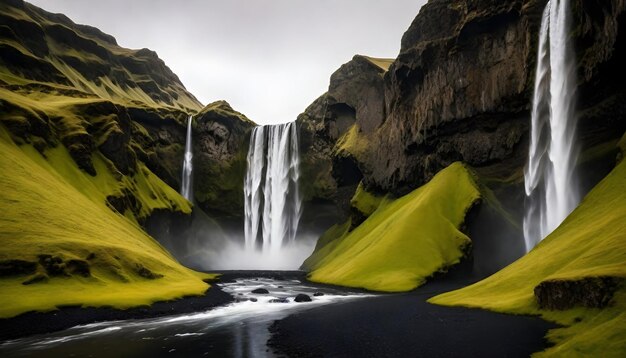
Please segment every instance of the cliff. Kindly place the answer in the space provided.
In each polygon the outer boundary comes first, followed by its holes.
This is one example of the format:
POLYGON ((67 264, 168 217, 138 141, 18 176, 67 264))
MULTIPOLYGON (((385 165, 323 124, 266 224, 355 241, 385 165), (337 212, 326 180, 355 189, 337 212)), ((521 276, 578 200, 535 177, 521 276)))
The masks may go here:
POLYGON ((159 218, 189 223, 193 206, 178 194, 188 115, 202 112, 199 119, 199 151, 214 162, 227 163, 224 152, 239 150, 239 145, 231 141, 227 148, 216 151, 204 142, 222 139, 219 127, 220 118, 230 126, 230 120, 240 115, 227 105, 204 108, 184 87, 178 78, 152 50, 130 50, 118 46, 114 38, 92 27, 76 24, 63 15, 50 13, 22 1, 3 1, 0 5, 0 140, 2 174, 0 199, 3 215, 0 222, 3 245, 0 254, 1 317, 12 316, 28 310, 49 310, 67 304, 130 306, 204 293, 209 286, 202 280, 210 277, 187 269, 142 229, 159 218))
MULTIPOLYGON (((400 53, 396 59, 382 67, 368 66, 364 56, 357 56, 338 70, 331 78, 328 93, 319 98, 299 117, 305 136, 314 133, 315 140, 309 140, 307 162, 325 169, 311 185, 314 197, 333 198, 340 206, 345 206, 345 197, 338 188, 361 181, 369 191, 402 195, 425 183, 436 173, 455 161, 468 162, 495 191, 521 186, 525 161, 538 32, 541 13, 547 1, 465 1, 433 0, 424 6, 402 38, 400 53)), ((624 1, 609 1, 599 4, 572 0, 574 30, 571 35, 575 44, 578 68, 578 135, 581 146, 580 166, 586 191, 610 171, 616 152, 614 144, 626 128, 623 118, 625 97, 623 62, 626 37, 623 33, 624 1)))

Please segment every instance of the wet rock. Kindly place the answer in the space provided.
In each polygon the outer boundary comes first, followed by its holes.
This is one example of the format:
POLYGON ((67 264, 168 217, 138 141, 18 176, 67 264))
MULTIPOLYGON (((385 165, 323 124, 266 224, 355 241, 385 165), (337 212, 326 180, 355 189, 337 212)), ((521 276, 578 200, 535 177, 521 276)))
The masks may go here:
POLYGON ((297 302, 310 302, 312 301, 311 297, 305 294, 299 294, 295 297, 294 301, 297 302))
POLYGON ((324 296, 324 293, 320 292, 316 292, 312 295, 316 297, 323 296, 324 296))
POLYGON ((249 300, 252 302, 257 302, 258 301, 257 298, 250 298, 249 300))
POLYGON ((588 277, 576 280, 549 280, 541 282, 534 290, 535 297, 540 308, 552 310, 563 310, 578 306, 593 308, 602 308, 607 306, 611 301, 616 290, 623 281, 622 278, 607 276, 601 276, 599 277, 588 277))
POLYGON ((284 298, 274 298, 276 299, 272 299, 268 302, 273 303, 287 303, 289 302, 288 299, 284 298))
POLYGON ((267 294, 270 292, 267 289, 263 288, 258 288, 256 289, 251 291, 252 293, 259 294, 267 294))

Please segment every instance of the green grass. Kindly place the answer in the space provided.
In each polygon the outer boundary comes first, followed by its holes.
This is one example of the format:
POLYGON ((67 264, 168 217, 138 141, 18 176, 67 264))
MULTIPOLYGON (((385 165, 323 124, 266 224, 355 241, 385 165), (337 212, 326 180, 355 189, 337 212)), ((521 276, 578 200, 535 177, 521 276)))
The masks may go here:
MULTIPOLYGON (((16 146, 5 130, 0 126, 0 202, 3 213, 0 217, 0 261, 15 260, 37 262, 39 255, 46 254, 59 257, 68 268, 71 259, 87 263, 91 274, 87 277, 70 273, 55 276, 38 264, 36 273, 8 275, 0 277, 0 317, 11 317, 27 311, 48 311, 62 305, 105 306, 124 308, 204 293, 209 286, 202 280, 213 276, 197 273, 183 267, 154 240, 147 235, 131 220, 110 210, 104 203, 105 193, 117 190, 119 182, 112 179, 103 160, 95 160, 98 176, 92 177, 79 170, 62 146, 48 151, 46 159, 30 145, 16 146), (45 279, 41 282, 25 285, 21 283, 36 274, 45 279)), ((188 203, 182 199, 175 202, 176 193, 168 192, 169 188, 144 168, 134 177, 125 179, 136 183, 139 192, 148 196, 141 199, 145 206, 180 205, 189 210, 188 203)))
POLYGON ((305 264, 310 270, 309 279, 316 282, 363 288, 379 291, 395 292, 411 290, 424 283, 429 276, 459 262, 471 240, 458 229, 463 222, 467 211, 481 196, 470 173, 461 163, 454 163, 434 177, 429 183, 397 200, 384 199, 374 213, 365 221, 351 232, 347 232, 346 225, 333 227, 333 233, 327 233, 330 237, 324 240, 329 242, 319 248, 305 264))
POLYGON ((356 209, 364 215, 369 216, 378 208, 382 201, 383 201, 384 197, 376 195, 365 190, 361 181, 358 186, 356 191, 353 197, 350 202, 352 207, 356 209))
POLYGON ((622 286, 614 298, 614 305, 604 309, 592 309, 578 308, 562 311, 549 311, 539 309, 533 293, 534 288, 543 281, 553 279, 570 280, 588 277, 607 276, 626 278, 626 160, 622 162, 586 196, 580 205, 558 228, 525 256, 492 276, 473 285, 434 297, 429 301, 436 304, 473 307, 518 314, 535 314, 568 326, 550 331, 548 337, 557 345, 537 355, 540 356, 592 356, 613 357, 623 356, 626 351, 626 289, 622 286))

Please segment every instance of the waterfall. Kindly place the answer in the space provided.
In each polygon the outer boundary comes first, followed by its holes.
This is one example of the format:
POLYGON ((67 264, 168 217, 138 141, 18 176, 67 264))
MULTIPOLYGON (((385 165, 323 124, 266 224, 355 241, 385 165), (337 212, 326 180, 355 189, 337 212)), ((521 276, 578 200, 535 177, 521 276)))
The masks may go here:
POLYGON ((244 182, 245 225, 244 229, 246 250, 276 253, 285 245, 294 242, 301 214, 302 204, 298 186, 299 174, 299 143, 297 126, 294 121, 286 124, 260 126, 254 128, 251 135, 247 158, 248 167, 244 182))
POLYGON ((193 166, 192 161, 193 157, 192 142, 192 116, 189 116, 188 119, 186 139, 184 159, 182 173, 182 182, 180 194, 188 200, 192 201, 193 196, 192 187, 192 176, 193 166))
POLYGON ((526 212, 524 219, 524 233, 527 252, 531 250, 535 245, 553 231, 570 214, 580 201, 579 193, 574 178, 574 170, 577 154, 574 144, 575 132, 575 59, 568 36, 570 31, 569 0, 550 0, 544 9, 540 31, 536 72, 531 117, 531 135, 528 161, 525 170, 526 212))

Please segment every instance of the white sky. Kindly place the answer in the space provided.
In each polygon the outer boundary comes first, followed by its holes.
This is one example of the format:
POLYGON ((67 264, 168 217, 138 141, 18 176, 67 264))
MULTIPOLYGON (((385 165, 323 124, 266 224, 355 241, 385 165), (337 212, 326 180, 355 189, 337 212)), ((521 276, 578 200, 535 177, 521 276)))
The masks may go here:
POLYGON ((207 0, 109 0, 105 1, 85 0, 26 0, 50 12, 64 13, 75 22, 94 26, 115 37, 121 46, 131 48, 149 48, 155 51, 178 76, 189 91, 205 104, 221 99, 227 100, 233 107, 259 124, 280 123, 294 120, 316 98, 327 90, 330 75, 342 64, 350 60, 354 54, 395 58, 399 51, 401 38, 426 0, 207 0))

